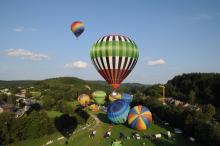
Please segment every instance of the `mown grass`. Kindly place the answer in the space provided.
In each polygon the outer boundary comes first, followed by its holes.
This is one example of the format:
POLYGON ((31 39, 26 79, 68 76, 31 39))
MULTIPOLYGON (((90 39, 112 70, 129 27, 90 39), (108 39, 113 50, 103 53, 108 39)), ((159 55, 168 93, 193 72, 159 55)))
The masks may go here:
MULTIPOLYGON (((12 145, 13 146, 37 146, 45 144, 50 140, 54 140, 52 144, 48 145, 51 146, 63 146, 67 145, 76 146, 109 146, 115 139, 119 139, 119 135, 121 131, 125 136, 127 136, 131 137, 131 139, 127 139, 123 140, 123 145, 126 146, 142 146, 144 142, 147 146, 172 146, 176 145, 181 146, 201 146, 198 144, 190 142, 186 137, 185 137, 181 134, 174 134, 172 130, 169 128, 164 127, 153 123, 152 124, 150 128, 142 132, 138 132, 139 133, 142 137, 144 134, 148 135, 160 133, 162 134, 162 138, 160 139, 153 140, 153 141, 149 139, 141 138, 141 140, 136 140, 132 138, 132 131, 133 132, 137 132, 137 131, 134 130, 125 125, 113 125, 112 130, 111 128, 112 133, 111 137, 106 139, 104 138, 104 134, 109 130, 110 126, 109 122, 106 116, 102 113, 102 120, 96 128, 97 133, 95 137, 93 138, 89 138, 89 133, 90 133, 92 129, 89 130, 89 128, 80 132, 74 134, 68 139, 57 140, 57 138, 61 137, 62 136, 59 132, 38 139, 21 141, 12 145), (175 136, 175 141, 167 139, 167 130, 171 130, 171 133, 174 138, 175 136)), ((57 112, 49 111, 49 115, 52 117, 56 116, 57 112)))
POLYGON ((48 110, 50 111, 46 111, 47 114, 49 118, 53 118, 61 116, 63 113, 62 113, 58 111, 52 110, 48 110))

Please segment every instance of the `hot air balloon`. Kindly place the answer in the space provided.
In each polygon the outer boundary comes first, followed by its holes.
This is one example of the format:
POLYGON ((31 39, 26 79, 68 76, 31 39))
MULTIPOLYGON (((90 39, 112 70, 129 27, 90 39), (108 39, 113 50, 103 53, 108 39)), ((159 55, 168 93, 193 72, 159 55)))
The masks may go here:
POLYGON ((83 94, 78 97, 78 101, 81 105, 85 107, 90 101, 90 97, 86 94, 83 94))
POLYGON ((93 104, 89 106, 89 109, 93 111, 94 112, 98 112, 99 110, 99 106, 94 104, 93 104))
POLYGON ((122 98, 122 95, 121 94, 116 92, 112 92, 109 96, 109 99, 112 103, 114 101, 122 98))
POLYGON ((139 54, 137 45, 136 45, 134 41, 129 38, 125 36, 119 35, 108 35, 101 38, 93 45, 91 50, 90 53, 91 59, 94 65, 103 78, 110 84, 112 85, 113 90, 115 90, 119 87, 121 83, 129 74, 135 66, 137 62, 139 54))
POLYGON ((128 94, 124 93, 122 95, 122 99, 124 99, 129 105, 131 103, 133 99, 133 95, 128 94))
POLYGON ((71 26, 71 30, 77 38, 84 32, 84 23, 80 21, 76 21, 72 23, 71 26))
POLYGON ((93 95, 91 95, 94 100, 97 104, 101 105, 105 103, 105 99, 107 95, 106 94, 104 91, 96 91, 91 94, 93 95))
POLYGON ((128 113, 130 108, 128 104, 123 100, 117 100, 113 102, 108 106, 108 111, 107 113, 109 120, 113 122, 113 123, 120 124, 125 123, 127 119, 128 113))
POLYGON ((149 109, 143 106, 139 105, 140 106, 136 106, 131 109, 128 115, 128 124, 129 124, 131 128, 138 130, 144 130, 150 127, 150 123, 152 122, 152 115, 149 109))

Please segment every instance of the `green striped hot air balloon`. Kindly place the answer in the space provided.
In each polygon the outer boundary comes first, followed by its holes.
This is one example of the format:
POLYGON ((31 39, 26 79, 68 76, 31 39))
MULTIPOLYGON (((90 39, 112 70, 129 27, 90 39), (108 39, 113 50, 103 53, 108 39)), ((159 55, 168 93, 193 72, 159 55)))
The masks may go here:
POLYGON ((104 91, 96 91, 91 94, 91 95, 94 100, 97 104, 101 105, 105 103, 105 99, 107 95, 106 94, 104 91))
POLYGON ((93 63, 97 70, 108 83, 112 85, 113 89, 116 90, 124 79, 126 78, 135 66, 137 62, 139 54, 137 45, 136 45, 134 41, 129 38, 125 36, 119 35, 108 35, 99 39, 93 46, 90 53, 91 59, 93 63))

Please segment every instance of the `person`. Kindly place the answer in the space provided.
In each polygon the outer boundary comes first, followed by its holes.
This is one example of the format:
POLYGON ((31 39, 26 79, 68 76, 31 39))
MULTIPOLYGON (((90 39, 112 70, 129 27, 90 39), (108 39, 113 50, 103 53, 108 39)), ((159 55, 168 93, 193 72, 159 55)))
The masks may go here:
POLYGON ((120 134, 119 138, 121 139, 125 139, 125 136, 121 131, 120 134))
POLYGON ((90 137, 95 137, 96 133, 96 131, 94 129, 90 135, 90 137))
POLYGON ((104 138, 109 138, 111 135, 111 131, 109 131, 105 133, 104 138))

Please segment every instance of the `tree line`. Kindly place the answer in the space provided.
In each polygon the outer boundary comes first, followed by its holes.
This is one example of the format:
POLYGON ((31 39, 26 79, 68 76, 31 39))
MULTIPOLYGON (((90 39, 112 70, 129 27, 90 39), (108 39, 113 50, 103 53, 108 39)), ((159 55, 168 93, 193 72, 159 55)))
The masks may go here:
POLYGON ((167 82, 166 87, 166 96, 169 97, 173 97, 181 100, 188 101, 191 103, 210 104, 214 105, 219 108, 220 104, 220 73, 191 73, 189 74, 185 74, 176 76, 172 79, 167 82))
POLYGON ((14 113, 6 112, 0 114, 0 144, 7 144, 22 140, 24 140, 30 138, 36 138, 49 134, 53 133, 56 130, 53 122, 47 115, 45 112, 41 111, 33 111, 27 116, 23 116, 19 118, 15 118, 15 117, 14 113))
POLYGON ((190 136, 195 137, 197 142, 205 144, 205 145, 214 146, 220 145, 220 126, 218 122, 217 122, 213 119, 213 115, 215 115, 215 107, 210 104, 206 105, 203 106, 201 111, 196 111, 185 109, 172 105, 164 105, 160 102, 159 102, 157 98, 150 98, 150 97, 146 99, 140 98, 133 99, 132 106, 140 104, 146 106, 150 109, 153 114, 154 119, 157 119, 154 117, 158 117, 164 121, 166 121, 170 123, 173 127, 178 127, 182 129, 187 136, 190 136))

